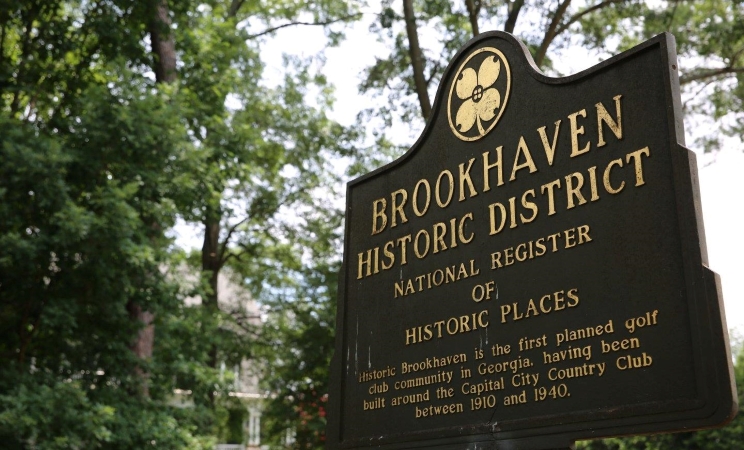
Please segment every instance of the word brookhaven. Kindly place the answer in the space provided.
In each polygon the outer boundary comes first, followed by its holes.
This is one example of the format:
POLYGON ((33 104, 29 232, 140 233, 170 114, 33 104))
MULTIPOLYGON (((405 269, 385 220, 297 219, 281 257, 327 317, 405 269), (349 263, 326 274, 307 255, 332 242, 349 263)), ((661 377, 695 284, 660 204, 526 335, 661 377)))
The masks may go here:
MULTIPOLYGON (((394 190, 390 195, 373 201, 371 235, 375 235, 416 218, 422 218, 435 206, 444 210, 455 200, 463 202, 539 170, 524 135, 519 137, 509 173, 503 145, 483 152, 481 158, 471 158, 454 169, 443 169, 432 182, 426 178, 419 179, 412 188, 394 190), (475 184, 472 174, 482 170, 482 184, 475 184)), ((488 220, 490 236, 497 235, 506 228, 512 229, 534 221, 542 210, 550 217, 558 212, 557 206, 565 204, 565 211, 598 200, 603 196, 620 194, 629 184, 638 187, 645 185, 643 162, 652 155, 648 146, 611 160, 603 167, 592 166, 584 170, 571 173, 502 201, 490 203, 481 214, 488 220)), ((475 239, 475 232, 467 228, 478 216, 472 211, 392 239, 357 254, 357 279, 363 279, 405 264, 414 257, 419 259, 470 243, 475 239)), ((553 166, 561 132, 567 128, 570 136, 570 158, 576 158, 589 153, 593 145, 600 149, 608 144, 606 139, 611 133, 618 141, 623 140, 622 95, 615 95, 613 99, 614 118, 602 102, 596 103, 590 113, 583 109, 567 115, 568 127, 559 119, 551 126, 542 126, 536 130, 548 166, 553 166), (586 134, 584 124, 591 120, 597 120, 596 141, 586 134)))

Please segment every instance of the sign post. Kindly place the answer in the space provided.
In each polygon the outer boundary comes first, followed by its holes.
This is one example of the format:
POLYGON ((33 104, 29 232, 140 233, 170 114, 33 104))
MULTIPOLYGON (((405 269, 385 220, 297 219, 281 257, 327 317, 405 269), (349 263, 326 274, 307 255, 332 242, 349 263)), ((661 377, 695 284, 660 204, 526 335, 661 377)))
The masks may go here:
POLYGON ((348 184, 344 257, 339 294, 336 351, 332 365, 327 448, 457 448, 536 449, 571 448, 575 439, 695 429, 720 425, 731 419, 737 408, 718 276, 708 268, 694 154, 685 148, 673 37, 665 33, 582 73, 558 80, 541 75, 524 46, 509 34, 493 31, 471 40, 454 58, 442 79, 431 118, 418 141, 403 157, 348 184))

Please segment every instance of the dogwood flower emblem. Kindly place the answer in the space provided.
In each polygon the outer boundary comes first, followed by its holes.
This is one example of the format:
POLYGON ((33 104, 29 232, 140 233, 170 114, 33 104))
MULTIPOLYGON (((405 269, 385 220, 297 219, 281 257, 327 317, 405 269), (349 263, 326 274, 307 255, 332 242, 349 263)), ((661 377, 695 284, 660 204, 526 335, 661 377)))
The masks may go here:
POLYGON ((470 141, 482 138, 493 128, 500 117, 508 97, 510 85, 509 67, 501 52, 493 48, 482 48, 473 53, 461 66, 458 74, 455 78, 450 94, 449 107, 449 119, 452 130, 460 139, 470 141), (479 58, 480 64, 473 64, 478 68, 467 67, 468 63, 472 61, 474 56, 485 53, 479 58), (496 84, 502 72, 502 67, 506 74, 506 81, 496 84), (452 106, 457 106, 456 112, 453 116, 452 106), (500 88, 505 90, 503 100, 500 88), (478 130, 472 131, 474 127, 478 130))

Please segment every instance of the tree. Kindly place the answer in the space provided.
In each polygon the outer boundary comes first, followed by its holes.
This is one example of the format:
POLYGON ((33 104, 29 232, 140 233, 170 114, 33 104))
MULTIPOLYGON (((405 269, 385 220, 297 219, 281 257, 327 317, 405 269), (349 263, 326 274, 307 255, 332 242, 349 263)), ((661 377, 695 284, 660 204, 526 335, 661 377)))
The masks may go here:
POLYGON ((305 250, 291 243, 293 224, 286 219, 288 209, 314 209, 317 190, 335 182, 332 155, 345 154, 355 134, 326 119, 323 110, 330 98, 324 80, 307 61, 287 60, 287 77, 271 87, 262 80, 261 36, 293 23, 329 24, 355 15, 345 2, 298 5, 294 3, 225 1, 189 2, 110 0, 87 2, 61 1, 4 2, 0 11, 0 119, 6 131, 0 144, 0 208, 8 217, 0 226, 0 240, 5 245, 0 261, 0 406, 0 440, 11 448, 140 448, 157 445, 169 448, 212 446, 222 426, 229 379, 219 379, 219 362, 237 362, 253 353, 255 331, 241 310, 219 311, 216 278, 228 262, 257 287, 270 290, 281 280, 282 249, 305 250), (204 247, 199 259, 206 283, 194 292, 184 292, 176 281, 184 256, 171 250, 167 233, 179 216, 204 225, 204 247), (175 387, 191 390, 194 408, 180 409, 169 406, 175 387), (188 307, 183 297, 200 293, 202 307, 188 307), (317 106, 306 105, 311 92, 317 106))
POLYGON ((341 261, 338 250, 342 247, 341 223, 343 216, 333 201, 324 201, 314 208, 301 213, 302 225, 293 230, 292 244, 285 253, 285 282, 280 284, 264 300, 267 316, 261 335, 267 346, 261 347, 261 360, 264 367, 262 383, 273 395, 266 405, 266 442, 275 447, 283 447, 283 439, 288 429, 293 431, 295 440, 292 447, 306 449, 323 447, 325 438, 325 418, 329 387, 328 369, 335 345, 334 334, 338 275, 341 261))
MULTIPOLYGON (((170 31, 171 24, 167 2, 163 0, 158 0, 149 5, 149 35, 154 57, 152 67, 155 73, 156 83, 172 83, 176 77, 176 68, 174 39, 170 31)), ((152 357, 155 334, 153 313, 143 309, 141 304, 134 299, 130 299, 127 305, 127 310, 133 320, 139 323, 140 327, 132 345, 132 352, 144 363, 152 357)), ((140 395, 149 397, 149 375, 139 365, 135 367, 135 372, 140 379, 140 395)), ((156 230, 162 229, 162 225, 154 218, 145 217, 144 220, 151 223, 150 227, 156 230)))
MULTIPOLYGON (((741 28, 744 18, 744 8, 741 3, 724 0, 673 1, 652 3, 630 0, 595 0, 577 3, 567 0, 530 3, 519 0, 507 2, 485 2, 470 0, 464 2, 403 0, 402 8, 395 7, 391 0, 382 1, 379 23, 373 25, 372 30, 391 50, 389 57, 380 58, 368 69, 361 87, 363 91, 387 99, 380 111, 366 111, 365 116, 381 116, 387 125, 395 118, 421 124, 420 117, 428 119, 432 95, 447 65, 457 50, 469 39, 485 30, 501 30, 513 33, 528 46, 537 65, 549 74, 561 75, 557 61, 562 60, 562 50, 583 46, 593 59, 605 58, 633 46, 663 31, 669 31, 676 36, 680 66, 680 74, 689 126, 707 120, 720 132, 741 135, 744 63, 744 32, 741 28), (422 41, 418 38, 419 30, 427 30, 427 39, 422 41)), ((714 150, 719 143, 720 133, 701 133, 693 131, 697 144, 707 151, 714 150)))
POLYGON ((260 50, 263 36, 289 25, 324 25, 354 17, 353 8, 343 0, 313 4, 254 3, 215 1, 173 12, 173 35, 178 57, 178 77, 173 84, 175 100, 183 107, 180 117, 193 148, 182 162, 185 168, 179 178, 181 189, 177 202, 181 217, 203 229, 200 255, 188 259, 203 281, 194 293, 201 297, 201 307, 184 309, 181 316, 165 326, 182 336, 185 348, 171 347, 161 357, 170 364, 169 375, 176 380, 179 388, 190 391, 195 407, 191 420, 214 435, 221 426, 218 412, 228 407, 227 383, 221 378, 220 365, 234 366, 257 353, 256 346, 261 344, 254 318, 241 308, 221 309, 218 279, 227 267, 238 273, 257 299, 284 283, 283 265, 288 263, 284 254, 290 249, 303 253, 305 249, 292 244, 295 212, 316 208, 319 194, 338 180, 333 160, 350 153, 356 134, 329 120, 323 111, 330 108, 330 91, 311 60, 286 59, 286 71, 280 80, 264 81, 260 50), (199 339, 185 333, 184 324, 190 324, 199 339), (311 95, 314 106, 308 105, 311 95))
POLYGON ((130 348, 142 326, 131 319, 126 306, 137 303, 143 310, 166 314, 178 305, 177 287, 160 271, 168 259, 166 231, 175 221, 173 194, 177 189, 169 176, 188 143, 178 138, 180 125, 176 111, 165 95, 154 90, 144 45, 144 27, 149 11, 141 2, 115 1, 90 2, 34 1, 20 3, 4 2, 0 11, 0 118, 4 131, 0 148, 0 206, 5 218, 0 226, 0 239, 4 248, 0 263, 0 359, 0 438, 6 448, 142 448, 157 442, 172 448, 197 444, 189 429, 178 428, 163 397, 142 397, 145 380, 136 371, 149 371, 151 362, 137 357, 130 348))

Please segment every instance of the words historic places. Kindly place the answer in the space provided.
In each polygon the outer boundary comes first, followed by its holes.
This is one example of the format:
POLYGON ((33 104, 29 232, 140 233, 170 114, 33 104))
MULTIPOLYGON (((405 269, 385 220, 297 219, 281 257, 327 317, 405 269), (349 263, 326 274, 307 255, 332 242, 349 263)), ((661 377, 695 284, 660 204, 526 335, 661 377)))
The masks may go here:
POLYGON ((580 74, 554 80, 537 71, 525 47, 508 33, 493 32, 474 38, 455 56, 441 82, 432 116, 418 141, 403 157, 348 184, 344 257, 339 294, 336 353, 333 362, 327 442, 329 448, 545 449, 570 447, 575 439, 711 427, 729 421, 737 407, 718 277, 708 269, 694 154, 685 148, 674 39, 663 34, 580 74))

